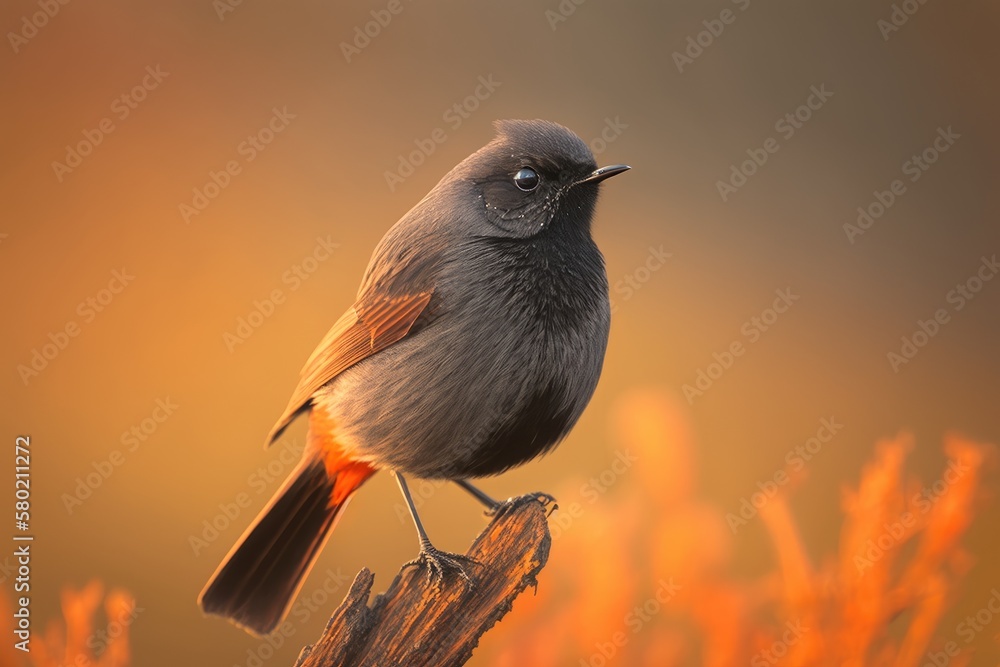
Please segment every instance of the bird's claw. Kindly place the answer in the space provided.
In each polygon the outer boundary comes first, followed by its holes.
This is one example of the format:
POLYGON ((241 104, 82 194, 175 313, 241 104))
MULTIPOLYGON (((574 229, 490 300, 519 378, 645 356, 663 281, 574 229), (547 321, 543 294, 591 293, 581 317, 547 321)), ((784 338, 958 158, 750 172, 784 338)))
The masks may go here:
POLYGON ((558 507, 557 499, 550 494, 542 492, 535 492, 537 493, 530 494, 535 500, 541 504, 546 512, 546 516, 550 516, 558 507))
POLYGON ((479 565, 480 563, 474 559, 461 554, 454 554, 441 551, 429 544, 425 544, 421 548, 418 557, 404 564, 404 568, 408 567, 427 568, 427 582, 433 585, 435 589, 440 589, 445 579, 455 573, 471 587, 474 583, 463 565, 479 565))
POLYGON ((550 516, 558 507, 558 505, 555 497, 547 493, 541 492, 535 492, 511 498, 505 501, 500 502, 494 507, 485 512, 486 516, 493 518, 497 518, 501 516, 511 509, 524 503, 532 501, 540 503, 546 512, 546 516, 550 516))

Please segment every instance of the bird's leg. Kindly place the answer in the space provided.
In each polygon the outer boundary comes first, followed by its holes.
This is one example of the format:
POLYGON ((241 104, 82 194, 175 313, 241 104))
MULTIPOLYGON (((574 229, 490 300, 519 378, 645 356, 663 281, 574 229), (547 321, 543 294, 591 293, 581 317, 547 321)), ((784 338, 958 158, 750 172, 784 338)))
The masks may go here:
POLYGON ((555 498, 549 494, 540 492, 530 494, 516 498, 509 499, 505 501, 497 501, 475 486, 466 480, 462 479, 455 479, 455 483, 468 492, 480 502, 487 507, 485 514, 490 517, 494 517, 513 504, 520 499, 529 498, 533 499, 541 503, 546 510, 548 515, 558 507, 555 498))
POLYGON ((435 582, 438 587, 448 573, 455 572, 470 585, 473 583, 462 564, 477 564, 475 560, 460 554, 453 554, 441 551, 434 547, 430 541, 416 510, 413 500, 405 480, 401 474, 394 471, 393 473, 406 502, 417 531, 420 545, 420 551, 417 558, 404 564, 403 568, 411 566, 428 567, 427 577, 429 582, 435 582))
POLYGON ((500 508, 501 502, 497 501, 481 490, 464 479, 455 479, 454 482, 469 493, 487 508, 486 515, 491 517, 500 508))

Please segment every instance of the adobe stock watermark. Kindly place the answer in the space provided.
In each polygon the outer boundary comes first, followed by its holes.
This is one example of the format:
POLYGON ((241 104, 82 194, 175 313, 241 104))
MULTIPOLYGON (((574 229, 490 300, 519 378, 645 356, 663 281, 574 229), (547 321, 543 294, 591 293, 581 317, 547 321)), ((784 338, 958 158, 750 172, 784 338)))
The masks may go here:
MULTIPOLYGON (((638 290, 642 288, 650 279, 653 273, 657 272, 673 255, 663 250, 663 244, 657 247, 649 246, 647 256, 644 262, 638 265, 630 272, 614 283, 613 288, 614 292, 620 295, 622 302, 630 300, 638 290)), ((602 154, 630 127, 620 120, 620 116, 615 115, 614 119, 606 117, 603 127, 598 136, 594 137, 588 144, 595 157, 602 154)), ((612 295, 610 299, 611 313, 616 312, 619 302, 612 295)))
POLYGON ((598 136, 594 137, 588 144, 594 156, 598 156, 605 152, 610 144, 614 143, 624 132, 629 126, 621 121, 619 116, 616 115, 613 120, 609 117, 605 117, 603 126, 598 136))
POLYGON ((341 41, 339 46, 343 56, 348 64, 372 43, 405 8, 402 0, 389 0, 383 8, 369 10, 371 19, 354 27, 351 42, 341 41))
POLYGON ((940 333, 942 327, 951 321, 953 313, 960 312, 1000 271, 1000 266, 995 253, 990 257, 982 256, 979 265, 973 275, 958 284, 945 295, 946 306, 936 308, 929 319, 918 319, 915 330, 911 334, 902 336, 900 348, 887 352, 887 360, 894 373, 898 373, 902 367, 910 363, 929 342, 940 333))
POLYGON ((129 602, 119 610, 109 611, 109 616, 114 616, 105 627, 93 631, 83 643, 89 651, 81 651, 67 661, 59 663, 60 667, 97 667, 98 663, 89 656, 103 656, 105 652, 113 642, 126 633, 128 629, 146 608, 136 606, 134 600, 129 602))
MULTIPOLYGON (((569 530, 586 512, 586 508, 595 504, 613 487, 631 471, 633 465, 638 459, 629 449, 615 451, 614 457, 608 466, 592 476, 581 485, 578 493, 579 499, 571 502, 559 502, 559 509, 553 512, 550 521, 550 533, 553 540, 557 540, 569 530)), ((449 480, 439 479, 423 479, 409 485, 414 505, 418 510, 442 487, 447 484, 449 480)), ((397 502, 394 506, 394 512, 401 524, 411 521, 408 507, 403 502, 397 502)))
POLYGON ((71 340, 79 335, 85 326, 93 322, 136 277, 123 268, 112 270, 111 278, 106 287, 87 297, 78 304, 75 310, 80 319, 70 319, 59 329, 47 335, 48 341, 30 351, 30 358, 26 364, 22 363, 17 366, 17 371, 22 382, 26 386, 43 371, 67 348, 71 340))
POLYGON ((2 563, 0 563, 0 584, 4 584, 18 573, 18 563, 12 560, 11 555, 6 555, 2 563))
POLYGON ((496 81, 493 74, 479 77, 472 93, 445 109, 441 116, 448 129, 441 127, 434 128, 426 138, 419 138, 414 140, 415 149, 406 154, 399 154, 396 169, 392 171, 386 170, 383 175, 391 193, 417 170, 449 137, 448 131, 457 131, 462 125, 485 101, 489 99, 503 83, 496 81))
POLYGON ((561 505, 566 508, 554 512, 550 521, 550 530, 552 539, 557 540, 570 530, 585 513, 587 506, 593 506, 607 493, 631 472, 633 466, 639 459, 628 448, 616 450, 614 459, 606 468, 595 474, 582 484, 579 490, 579 495, 583 502, 575 501, 561 505))
POLYGON ((101 145, 107 136, 117 130, 116 119, 119 123, 126 120, 138 106, 171 74, 162 70, 161 65, 145 67, 145 74, 138 84, 117 96, 110 104, 109 109, 112 115, 104 117, 95 127, 82 129, 82 138, 74 144, 65 146, 64 162, 52 161, 51 166, 58 182, 62 183, 67 175, 71 173, 83 163, 84 159, 93 153, 97 146, 101 145))
POLYGON ((888 41, 891 35, 900 30, 909 20, 929 0, 904 0, 900 3, 893 3, 888 19, 881 18, 875 23, 884 41, 888 41))
POLYGON ((615 632, 605 641, 594 642, 595 650, 588 658, 580 658, 578 667, 606 667, 618 653, 656 617, 660 614, 664 606, 668 605, 683 588, 674 581, 673 577, 659 579, 657 588, 652 595, 625 614, 622 621, 622 629, 615 632))
MULTIPOLYGON (((672 58, 679 73, 683 73, 685 67, 693 64, 723 33, 728 25, 732 25, 739 15, 730 8, 724 8, 720 13, 718 18, 706 19, 701 22, 705 29, 687 37, 684 51, 673 51, 672 58)), ((732 4, 736 5, 741 12, 749 8, 752 0, 731 0, 732 4)))
POLYGON ((991 594, 986 603, 973 615, 969 615, 956 626, 956 632, 966 644, 972 643, 976 635, 984 631, 1000 613, 1000 592, 995 587, 990 590, 991 594))
POLYGON ((681 389, 689 405, 693 405, 695 399, 704 395, 734 364, 736 359, 744 355, 748 345, 757 342, 778 320, 780 316, 788 311, 801 296, 792 292, 790 287, 775 290, 776 297, 770 306, 744 322, 739 329, 743 337, 735 339, 721 352, 713 352, 713 361, 703 368, 697 368, 695 382, 684 384, 681 389))
POLYGON ((68 514, 71 515, 80 507, 126 462, 128 454, 133 454, 146 444, 152 436, 176 411, 180 406, 172 401, 170 396, 155 399, 152 411, 145 417, 122 432, 119 439, 123 448, 111 450, 106 459, 91 461, 91 470, 75 479, 75 484, 72 492, 64 492, 60 497, 68 514))
POLYGON ((254 495, 242 490, 230 499, 218 504, 218 512, 203 520, 196 531, 189 534, 188 543, 195 557, 204 552, 209 546, 220 538, 253 503, 254 496, 259 496, 283 481, 300 460, 304 449, 304 444, 291 440, 281 445, 277 455, 265 465, 260 466, 247 477, 246 484, 254 495))
POLYGON ((228 351, 232 354, 244 343, 277 311, 277 307, 285 303, 288 295, 296 291, 318 270, 320 266, 332 257, 339 244, 332 242, 329 236, 316 238, 316 244, 311 251, 281 274, 281 284, 287 287, 287 291, 281 287, 274 287, 263 299, 253 299, 251 310, 245 315, 240 315, 236 320, 236 325, 233 331, 225 331, 222 335, 223 341, 228 351))
MULTIPOLYGON (((990 596, 980 608, 974 614, 970 614, 956 625, 955 632, 965 645, 961 647, 957 641, 951 640, 941 645, 939 651, 931 650, 926 651, 927 660, 922 663, 920 667, 947 667, 952 664, 953 659, 957 657, 975 640, 976 636, 985 631, 1000 614, 1000 591, 994 586, 989 592, 990 596)), ((968 660, 964 659, 957 664, 964 666, 972 663, 968 660)))
POLYGON ((741 498, 738 513, 730 512, 726 514, 726 522, 734 535, 756 517, 759 511, 777 495, 780 487, 787 485, 791 480, 787 470, 797 473, 802 471, 823 449, 824 445, 830 443, 843 427, 835 416, 820 419, 820 424, 815 434, 800 445, 788 450, 784 457, 785 466, 775 470, 770 477, 756 484, 758 490, 741 498))
MULTIPOLYGON (((845 223, 843 227, 849 243, 853 245, 856 239, 867 231, 908 191, 906 182, 900 177, 890 182, 886 190, 882 191, 877 189, 873 193, 874 200, 863 206, 857 208, 858 215, 855 223, 845 223)), ((928 146, 919 153, 913 155, 902 163, 901 169, 903 176, 908 176, 909 183, 915 183, 938 161, 942 154, 948 151, 961 136, 953 131, 951 124, 946 128, 937 127, 937 135, 928 146)))
POLYGON ((951 459, 942 477, 931 484, 925 486, 911 497, 911 504, 916 508, 916 512, 904 511, 895 521, 883 523, 883 531, 877 536, 866 541, 855 555, 853 561, 859 575, 863 575, 888 553, 904 542, 919 524, 919 516, 928 514, 970 470, 969 466, 956 459, 951 459))
POLYGON ((809 629, 802 626, 801 620, 785 621, 785 630, 780 637, 773 642, 770 646, 762 649, 753 656, 750 661, 751 667, 768 667, 778 664, 788 653, 791 647, 795 646, 809 629))
POLYGON ((610 298, 610 311, 613 315, 617 310, 620 303, 629 301, 645 284, 649 282, 654 274, 662 268, 674 254, 664 251, 662 243, 658 246, 649 246, 645 260, 639 264, 631 271, 615 282, 612 288, 613 294, 610 298))
MULTIPOLYGON (((92 651, 94 655, 101 656, 113 641, 124 634, 129 627, 133 624, 141 613, 146 609, 138 606, 133 602, 127 608, 122 610, 121 621, 117 618, 110 620, 106 627, 97 630, 86 640, 86 646, 92 651)), ((87 667, 88 659, 83 655, 78 655, 75 664, 79 667, 87 667)))
MULTIPOLYGON (((721 200, 725 202, 742 187, 767 163, 771 156, 779 151, 781 144, 776 137, 767 137, 759 148, 750 148, 745 151, 749 159, 731 165, 728 179, 716 181, 716 187, 721 200)), ((791 112, 785 114, 774 123, 774 128, 784 141, 788 141, 812 118, 814 113, 822 108, 834 94, 826 89, 825 84, 811 86, 809 95, 803 103, 791 112)))
POLYGON ((296 115, 289 112, 286 105, 280 109, 273 107, 271 116, 262 127, 239 143, 235 149, 236 157, 227 161, 220 170, 210 169, 205 183, 192 189, 193 195, 190 203, 182 202, 177 206, 184 223, 189 224, 194 217, 200 215, 231 183, 233 178, 242 172, 244 165, 251 163, 273 142, 278 135, 285 131, 296 115))
POLYGON ((36 4, 40 11, 22 17, 19 32, 8 31, 7 37, 14 53, 18 54, 23 47, 60 12, 63 6, 67 5, 70 0, 37 0, 36 4))
POLYGON ((227 15, 235 12, 237 8, 243 4, 243 0, 212 0, 211 5, 215 12, 220 22, 222 22, 226 19, 227 15))
POLYGON ((246 659, 242 664, 246 667, 260 667, 274 656, 277 650, 286 644, 301 626, 305 625, 316 612, 325 617, 333 611, 327 603, 352 581, 339 567, 335 571, 329 568, 324 572, 325 576, 321 584, 309 593, 301 593, 291 608, 285 620, 268 635, 262 638, 256 646, 246 650, 246 659))
MULTIPOLYGON (((479 422, 483 425, 460 442, 453 457, 454 463, 450 474, 446 473, 445 478, 433 479, 420 479, 409 484, 413 506, 418 509, 452 478, 457 478, 462 476, 461 472, 466 464, 474 459, 483 445, 493 437, 494 433, 489 425, 495 423, 505 415, 509 414, 514 408, 513 402, 498 402, 492 405, 491 413, 479 422)), ((393 508, 394 512, 401 524, 406 523, 411 519, 408 506, 398 499, 393 508)))
POLYGON ((560 0, 555 9, 546 9, 544 16, 550 28, 553 32, 557 30, 559 24, 566 22, 587 0, 560 0))

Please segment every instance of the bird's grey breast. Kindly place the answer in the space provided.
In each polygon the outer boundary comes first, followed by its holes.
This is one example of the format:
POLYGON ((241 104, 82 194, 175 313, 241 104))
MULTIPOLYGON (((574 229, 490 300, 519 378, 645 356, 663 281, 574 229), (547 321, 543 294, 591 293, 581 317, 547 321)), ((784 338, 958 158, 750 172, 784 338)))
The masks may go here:
POLYGON ((570 247, 550 238, 527 239, 470 238, 457 249, 458 261, 466 269, 459 274, 443 273, 441 284, 456 340, 468 341, 470 345, 457 345, 453 362, 465 378, 473 378, 462 387, 453 387, 473 417, 453 455, 451 475, 478 476, 496 473, 542 454, 560 441, 580 416, 596 386, 603 361, 609 326, 608 292, 602 257, 590 239, 570 247))
POLYGON ((339 418, 361 455, 383 466, 423 477, 474 477, 497 473, 546 452, 566 434, 579 417, 596 387, 605 351, 609 322, 608 290, 601 255, 591 241, 570 249, 542 240, 470 237, 450 243, 436 263, 434 293, 428 315, 407 338, 345 371, 321 400, 339 418))

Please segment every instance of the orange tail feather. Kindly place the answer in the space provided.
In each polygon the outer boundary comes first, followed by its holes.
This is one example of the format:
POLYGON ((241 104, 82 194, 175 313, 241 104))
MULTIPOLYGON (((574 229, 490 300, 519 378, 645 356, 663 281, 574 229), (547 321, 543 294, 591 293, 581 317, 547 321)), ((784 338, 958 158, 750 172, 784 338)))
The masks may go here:
POLYGON ((226 557, 200 595, 199 604, 206 613, 222 616, 256 634, 263 635, 272 632, 284 617, 352 495, 376 470, 366 463, 350 460, 332 438, 332 424, 322 409, 314 406, 311 412, 307 451, 302 461, 226 557))

